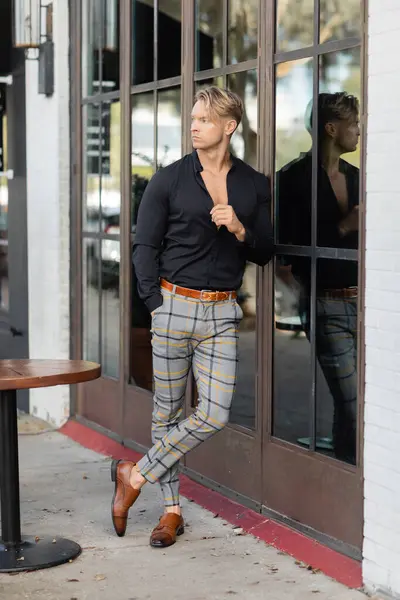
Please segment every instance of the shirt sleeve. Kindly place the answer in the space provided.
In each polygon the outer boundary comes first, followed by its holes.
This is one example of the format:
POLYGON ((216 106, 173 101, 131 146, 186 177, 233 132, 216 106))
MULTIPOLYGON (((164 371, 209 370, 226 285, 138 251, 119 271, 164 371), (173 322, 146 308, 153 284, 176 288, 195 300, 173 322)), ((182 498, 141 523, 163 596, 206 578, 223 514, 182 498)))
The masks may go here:
POLYGON ((264 175, 258 173, 255 181, 257 193, 257 207, 255 216, 252 227, 246 227, 245 239, 243 243, 246 248, 246 259, 260 266, 264 266, 269 262, 273 255, 274 247, 273 231, 270 216, 271 190, 270 179, 264 175))
POLYGON ((168 222, 168 215, 170 180, 169 172, 161 169, 152 178, 146 188, 139 207, 133 250, 133 259, 139 296, 145 303, 150 312, 162 305, 163 299, 160 291, 159 276, 159 257, 168 222))

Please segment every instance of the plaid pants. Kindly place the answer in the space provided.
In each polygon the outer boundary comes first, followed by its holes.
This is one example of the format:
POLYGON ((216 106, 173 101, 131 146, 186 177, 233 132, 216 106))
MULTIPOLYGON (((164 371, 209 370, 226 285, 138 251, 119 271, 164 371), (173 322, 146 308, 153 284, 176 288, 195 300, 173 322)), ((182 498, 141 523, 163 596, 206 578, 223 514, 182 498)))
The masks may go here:
POLYGON ((357 398, 357 299, 333 299, 317 298, 316 344, 317 356, 334 401, 334 411, 333 438, 336 458, 355 464, 356 454, 357 398))
POLYGON ((182 456, 219 431, 228 423, 231 404, 236 382, 237 362, 238 325, 243 315, 239 305, 233 299, 217 302, 202 301, 174 294, 162 289, 163 304, 153 312, 152 326, 153 368, 155 388, 152 424, 152 440, 154 445, 138 463, 141 474, 149 482, 159 481, 166 506, 179 505, 178 463, 182 456), (188 375, 192 367, 197 386, 199 399, 197 408, 192 415, 181 421, 188 375))

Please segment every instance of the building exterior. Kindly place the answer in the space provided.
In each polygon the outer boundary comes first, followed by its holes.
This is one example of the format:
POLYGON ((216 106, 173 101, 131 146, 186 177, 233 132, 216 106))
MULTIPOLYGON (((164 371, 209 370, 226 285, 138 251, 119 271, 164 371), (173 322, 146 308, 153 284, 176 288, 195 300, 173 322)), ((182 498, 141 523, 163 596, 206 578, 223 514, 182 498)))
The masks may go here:
MULTIPOLYGON (((21 399, 21 406, 59 426, 70 416, 132 447, 142 449, 150 444, 152 385, 150 317, 137 295, 131 256, 138 207, 146 185, 154 172, 190 151, 190 114, 194 90, 211 83, 230 87, 245 99, 245 117, 232 142, 232 152, 272 177, 274 197, 271 209, 275 224, 277 249, 275 262, 263 270, 248 265, 239 297, 245 316, 241 326, 239 379, 229 427, 187 457, 183 467, 190 476, 361 561, 365 587, 399 597, 400 469, 396 451, 400 438, 400 310, 400 237, 396 142, 400 135, 398 65, 400 9, 394 0, 340 0, 335 11, 327 0, 192 0, 53 0, 51 37, 54 43, 54 92, 44 96, 38 82, 39 61, 13 50, 1 65, 0 99, 7 99, 2 118, 4 172, 13 169, 13 178, 0 177, 1 282, 2 356, 81 358, 102 362, 103 379, 70 392, 69 388, 33 391, 21 399), (341 162, 350 200, 359 206, 358 234, 329 237, 333 223, 341 222, 322 168, 324 144, 319 132, 321 94, 340 94, 346 92, 359 100, 360 137, 341 162), (331 290, 354 290, 341 297, 331 290), (2 79, 12 73, 12 85, 2 79)), ((193 382, 187 392, 186 413, 197 406, 193 382)), ((1 22, 11 28, 10 10, 1 22)))

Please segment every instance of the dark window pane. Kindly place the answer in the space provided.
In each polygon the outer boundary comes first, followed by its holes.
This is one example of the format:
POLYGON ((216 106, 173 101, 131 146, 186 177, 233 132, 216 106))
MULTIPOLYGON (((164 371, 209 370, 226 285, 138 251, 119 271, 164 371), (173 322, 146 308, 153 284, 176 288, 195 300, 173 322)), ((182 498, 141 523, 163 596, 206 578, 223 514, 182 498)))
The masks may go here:
POLYGON ((132 154, 131 158, 132 174, 132 203, 131 207, 132 225, 132 230, 134 233, 137 220, 137 214, 142 196, 149 180, 154 173, 155 161, 154 136, 154 94, 150 92, 132 96, 132 154))
POLYGON ((131 313, 130 361, 130 373, 132 382, 137 386, 152 392, 153 386, 152 356, 151 333, 151 316, 146 306, 139 296, 137 289, 137 281, 134 267, 132 270, 132 290, 131 313))
POLYGON ((163 90, 158 93, 157 112, 157 168, 164 167, 181 158, 181 149, 182 145, 181 130, 181 88, 174 88, 163 90))
POLYGON ((324 43, 329 41, 333 41, 351 37, 360 37, 361 33, 361 0, 337 0, 333 3, 332 0, 320 0, 320 43, 324 43))
POLYGON ((278 64, 276 70, 276 155, 275 160, 277 172, 276 183, 276 206, 278 239, 279 243, 305 246, 311 244, 311 184, 312 180, 311 167, 311 137, 307 121, 307 117, 312 99, 312 67, 310 61, 305 62, 301 60, 278 64))
POLYGON ((357 393, 357 262, 321 259, 317 263, 316 337, 317 379, 317 396, 316 400, 317 410, 317 429, 316 450, 323 452, 327 452, 340 460, 354 464, 356 459, 357 393), (343 277, 343 284, 339 283, 339 277, 343 277), (350 284, 354 286, 352 290, 350 284))
POLYGON ((196 70, 199 71, 221 67, 223 63, 223 0, 196 0, 196 70))
POLYGON ((132 0, 132 81, 133 85, 150 82, 154 80, 154 0, 141 1, 137 0, 132 0))
POLYGON ((314 28, 313 24, 314 0, 277 0, 276 8, 277 12, 276 29, 276 51, 281 52, 292 51, 301 48, 307 47, 313 45, 313 34, 314 28))
MULTIPOLYGON (((239 343, 238 347, 239 357, 237 384, 233 400, 230 421, 251 429, 255 429, 256 369, 256 291, 257 269, 254 264, 248 262, 243 279, 243 283, 238 292, 238 301, 243 311, 244 316, 239 328, 239 343)), ((244 113, 242 122, 232 139, 232 152, 240 158, 255 167, 257 159, 257 74, 255 70, 227 76, 227 84, 230 89, 240 95, 244 102, 244 113)))
POLYGON ((158 80, 179 76, 181 72, 181 0, 159 0, 158 25, 158 69, 157 76, 158 80))
POLYGON ((102 150, 102 158, 101 191, 100 195, 101 201, 101 221, 100 228, 102 233, 119 234, 119 222, 121 198, 120 189, 120 102, 116 101, 111 103, 103 103, 101 106, 102 126, 101 130, 102 150))
POLYGON ((100 203, 101 181, 101 116, 99 104, 91 104, 83 106, 83 161, 84 165, 83 180, 83 229, 92 233, 98 233, 100 225, 100 203))
POLYGON ((82 3, 82 93, 83 97, 94 95, 100 91, 100 56, 101 34, 101 17, 100 4, 95 0, 88 0, 82 3))
POLYGON ((256 292, 257 270, 256 266, 252 263, 248 263, 243 278, 243 283, 238 292, 238 302, 242 309, 244 315, 239 328, 238 357, 239 361, 238 366, 237 381, 235 393, 232 401, 232 405, 230 417, 230 422, 254 430, 256 426, 255 411, 256 387, 256 319, 256 292))
MULTIPOLYGON (((132 202, 131 206, 132 218, 132 231, 135 232, 138 211, 142 197, 146 187, 154 172, 155 162, 154 135, 154 94, 150 92, 132 96, 132 202)), ((152 390, 152 369, 151 336, 150 330, 151 324, 151 318, 146 306, 139 296, 137 290, 137 281, 134 268, 132 268, 131 332, 130 347, 130 373, 135 385, 148 390, 152 390)))
POLYGON ((213 85, 220 87, 224 87, 224 81, 223 76, 222 76, 214 78, 208 79, 207 79, 195 82, 195 92, 196 92, 205 87, 207 87, 213 85))
POLYGON ((120 304, 119 299, 119 278, 120 256, 120 244, 119 240, 107 239, 102 241, 101 251, 101 276, 102 298, 101 306, 102 318, 102 339, 101 350, 102 374, 110 377, 119 378, 119 308, 120 304))
POLYGON ((242 121, 232 138, 232 142, 231 147, 233 154, 245 161, 255 168, 257 163, 257 133, 258 129, 257 90, 257 71, 254 70, 246 72, 241 72, 227 76, 227 84, 228 88, 239 95, 244 100, 244 112, 242 121))
POLYGON ((358 249, 359 167, 360 161, 359 134, 359 101, 361 89, 360 49, 354 49, 320 56, 321 68, 320 93, 318 101, 318 124, 319 160, 321 167, 318 174, 317 223, 317 245, 324 247, 330 247, 358 249))
POLYGON ((258 48, 258 42, 257 38, 258 30, 258 0, 229 0, 228 5, 228 64, 238 63, 257 58, 258 48))
POLYGON ((96 362, 100 362, 99 350, 100 330, 100 271, 101 267, 100 252, 100 241, 92 239, 83 239, 83 246, 82 256, 83 264, 83 288, 82 292, 83 310, 83 359, 96 362))
POLYGON ((100 0, 99 4, 102 6, 101 47, 102 78, 101 87, 103 93, 109 92, 120 89, 119 71, 120 57, 120 52, 119 43, 120 37, 119 12, 120 0, 100 0))
POLYGON ((8 311, 9 309, 9 295, 8 246, 8 179, 5 177, 0 177, 0 309, 8 311))
MULTIPOLYGON (((9 310, 9 305, 8 252, 8 180, 5 176, 0 176, 0 308, 7 311, 9 310)), ((5 107, 1 105, 2 99, 5 95, 4 89, 0 98, 0 171, 7 171, 8 167, 7 138, 7 119, 5 111, 5 107)))
POLYGON ((108 92, 119 89, 119 0, 88 0, 82 3, 82 91, 83 97, 94 95, 100 92, 108 92))
POLYGON ((7 135, 7 125, 6 92, 6 87, 4 84, 0 84, 0 172, 7 171, 8 167, 7 135))
POLYGON ((307 445, 310 427, 311 371, 310 363, 311 357, 311 348, 306 323, 306 316, 309 311, 309 289, 307 284, 310 275, 311 261, 308 257, 278 256, 275 262, 275 297, 274 370, 273 427, 273 435, 289 442, 307 445))

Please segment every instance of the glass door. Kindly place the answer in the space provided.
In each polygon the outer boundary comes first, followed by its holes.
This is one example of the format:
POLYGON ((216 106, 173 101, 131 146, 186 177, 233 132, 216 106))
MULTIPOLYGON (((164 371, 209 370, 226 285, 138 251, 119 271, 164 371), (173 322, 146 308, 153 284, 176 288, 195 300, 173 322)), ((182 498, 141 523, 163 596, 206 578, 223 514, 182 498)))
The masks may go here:
POLYGON ((363 205, 362 182, 363 138, 361 124, 363 112, 361 28, 363 7, 360 0, 342 1, 332 14, 330 3, 323 0, 304 2, 278 0, 276 7, 275 100, 275 223, 277 250, 274 267, 273 370, 273 390, 264 455, 264 504, 271 509, 324 534, 356 548, 362 547, 362 487, 360 430, 362 389, 360 385, 362 302, 362 290, 360 284, 360 251, 364 237, 359 225, 363 205))

